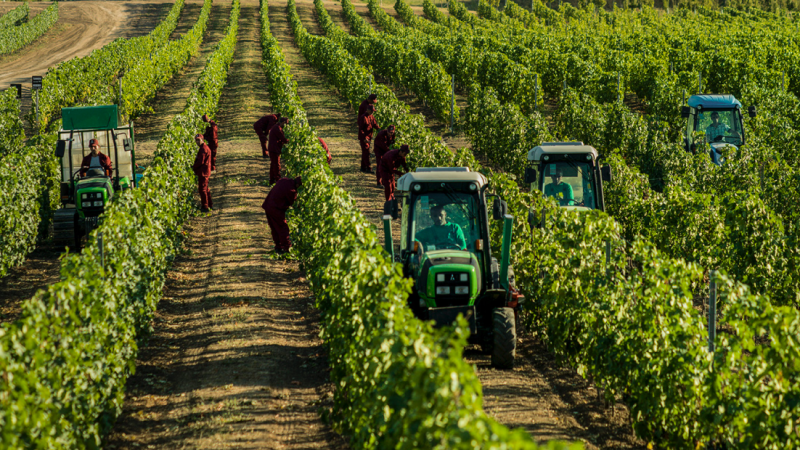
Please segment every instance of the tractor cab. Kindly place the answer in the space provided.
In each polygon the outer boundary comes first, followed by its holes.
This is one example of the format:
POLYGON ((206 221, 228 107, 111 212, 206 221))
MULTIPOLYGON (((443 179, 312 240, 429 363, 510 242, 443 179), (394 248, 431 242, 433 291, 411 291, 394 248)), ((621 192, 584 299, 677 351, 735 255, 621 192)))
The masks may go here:
POLYGON ((509 264, 511 235, 513 217, 507 214, 507 205, 496 196, 492 208, 492 219, 503 221, 503 235, 502 250, 499 260, 492 255, 491 249, 486 178, 481 174, 465 168, 418 168, 415 172, 407 173, 398 180, 396 199, 386 202, 383 219, 387 251, 395 258, 391 230, 391 219, 401 217, 401 236, 399 259, 405 275, 415 281, 408 305, 419 319, 434 321, 437 326, 451 325, 460 314, 470 323, 472 343, 480 344, 484 351, 491 353, 493 365, 509 369, 513 364, 516 342, 516 317, 523 298, 514 287, 513 271, 509 264))
POLYGON ((135 173, 135 156, 132 124, 119 126, 117 105, 104 105, 100 106, 62 108, 62 127, 59 131, 56 149, 56 156, 60 161, 62 207, 54 215, 54 241, 68 241, 74 238, 75 248, 80 248, 82 237, 87 236, 98 224, 99 219, 108 204, 117 192, 137 186, 140 175, 135 173), (110 159, 112 171, 91 164, 99 162, 99 158, 92 158, 89 143, 92 138, 99 143, 99 152, 110 159), (88 155, 89 165, 83 165, 88 155))
MULTIPOLYGON (((705 140, 709 147, 709 152, 712 162, 720 166, 723 161, 722 151, 726 147, 737 149, 745 144, 745 133, 743 125, 742 104, 732 95, 692 95, 688 101, 688 106, 683 106, 681 110, 682 117, 687 119, 686 133, 684 137, 684 143, 686 151, 694 153, 697 151, 693 136, 694 132, 704 132, 705 140)), ((749 106, 748 114, 751 118, 756 116, 755 106, 749 106)))
POLYGON ((525 183, 530 185, 531 189, 542 191, 546 197, 555 197, 561 207, 573 210, 584 211, 595 209, 604 211, 603 182, 611 182, 611 171, 609 165, 601 166, 598 160, 599 156, 596 149, 581 142, 554 142, 540 144, 527 153, 528 165, 525 172, 525 183))

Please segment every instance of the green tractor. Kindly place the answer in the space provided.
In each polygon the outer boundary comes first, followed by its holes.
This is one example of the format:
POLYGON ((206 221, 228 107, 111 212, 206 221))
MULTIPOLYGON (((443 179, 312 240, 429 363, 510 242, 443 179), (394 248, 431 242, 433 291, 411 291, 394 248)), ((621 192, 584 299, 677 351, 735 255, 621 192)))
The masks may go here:
POLYGON ((594 209, 605 211, 603 188, 603 182, 611 182, 611 166, 599 164, 599 155, 596 149, 581 142, 550 142, 534 147, 527 155, 528 163, 524 178, 525 183, 530 185, 532 190, 539 190, 547 196, 555 197, 561 206, 567 209, 586 211, 594 209))
POLYGON ((524 298, 515 288, 513 270, 509 264, 513 217, 507 214, 507 204, 496 196, 492 206, 493 220, 503 220, 502 250, 499 262, 492 254, 490 242, 490 226, 488 210, 487 180, 483 175, 465 168, 418 168, 415 172, 407 173, 398 180, 396 198, 385 203, 384 210, 385 249, 395 258, 390 221, 401 216, 401 236, 399 260, 402 264, 404 275, 416 280, 408 304, 418 319, 435 321, 436 326, 451 325, 460 314, 468 321, 471 331, 470 342, 481 346, 484 352, 491 354, 492 365, 505 369, 513 368, 516 346, 516 333, 518 314, 524 298))
POLYGON ((119 126, 117 105, 62 108, 62 126, 56 148, 56 155, 60 160, 61 181, 60 192, 62 207, 56 211, 53 221, 55 243, 66 243, 73 241, 76 249, 80 249, 83 236, 88 237, 92 230, 97 227, 107 204, 113 199, 115 193, 138 185, 140 175, 135 173, 135 157, 133 131, 133 124, 119 126), (103 168, 82 166, 85 157, 90 154, 89 143, 90 139, 96 139, 100 146, 99 151, 109 157, 113 168, 112 173, 107 173, 103 168))

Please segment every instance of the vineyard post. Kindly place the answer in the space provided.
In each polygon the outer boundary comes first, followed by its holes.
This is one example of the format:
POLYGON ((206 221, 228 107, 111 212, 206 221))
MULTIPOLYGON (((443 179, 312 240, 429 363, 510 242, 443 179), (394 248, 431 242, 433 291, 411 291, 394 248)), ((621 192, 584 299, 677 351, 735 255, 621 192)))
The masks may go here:
POLYGON ((39 124, 39 99, 38 90, 34 90, 35 94, 34 99, 34 106, 35 120, 38 128, 39 124))
POLYGON ((535 74, 534 83, 534 111, 538 110, 538 74, 535 74))
POLYGON ((717 297, 716 270, 710 270, 710 292, 708 316, 708 332, 709 352, 713 353, 715 349, 716 325, 716 303, 717 297))
POLYGON ((702 94, 702 72, 699 72, 698 75, 698 94, 702 94))
POLYGON ((541 218, 542 223, 541 225, 542 229, 545 229, 546 227, 546 207, 543 207, 542 212, 542 220, 541 218))
POLYGON ((763 193, 764 189, 764 163, 762 162, 759 167, 760 183, 761 190, 763 193))
POLYGON ((682 100, 682 104, 686 102, 686 91, 684 88, 682 96, 683 97, 682 100))
POLYGON ((455 86, 455 74, 451 74, 451 97, 450 120, 450 130, 451 134, 454 134, 454 108, 455 86))
POLYGON ((620 73, 618 72, 617 80, 617 84, 618 100, 619 101, 621 100, 620 83, 620 73))
POLYGON ((782 90, 785 91, 785 71, 783 71, 782 74, 782 90))
POLYGON ((369 94, 372 94, 373 92, 373 82, 372 75, 370 75, 369 78, 369 94))
POLYGON ((98 231, 97 236, 97 245, 99 253, 100 258, 101 266, 104 270, 104 253, 103 236, 101 231, 98 231))

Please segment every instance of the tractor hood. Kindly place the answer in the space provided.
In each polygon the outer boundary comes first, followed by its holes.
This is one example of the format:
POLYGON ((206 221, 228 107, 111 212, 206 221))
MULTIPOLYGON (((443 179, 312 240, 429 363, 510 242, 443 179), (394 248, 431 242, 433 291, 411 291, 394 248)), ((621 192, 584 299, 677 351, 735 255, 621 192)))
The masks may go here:
POLYGON ((591 211, 592 209, 588 207, 583 206, 579 206, 571 205, 569 206, 561 206, 561 208, 572 211, 584 212, 585 211, 591 211))
POLYGON ((448 250, 437 250, 424 253, 421 258, 419 268, 419 273, 416 278, 417 290, 421 295, 435 304, 429 304, 429 306, 451 306, 472 304, 482 288, 482 280, 481 267, 475 254, 468 251, 448 250), (465 287, 469 288, 467 293, 462 293, 465 287), (447 289, 448 294, 444 294, 441 289, 447 289), (457 286, 462 292, 456 294, 457 286), (438 294, 436 288, 440 288, 438 294))

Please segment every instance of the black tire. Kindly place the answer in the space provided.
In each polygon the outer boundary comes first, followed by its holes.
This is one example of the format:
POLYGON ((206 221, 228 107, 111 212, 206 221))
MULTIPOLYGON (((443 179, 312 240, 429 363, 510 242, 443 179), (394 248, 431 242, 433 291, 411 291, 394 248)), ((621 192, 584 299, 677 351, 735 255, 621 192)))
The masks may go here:
POLYGON ((514 309, 506 307, 495 308, 492 313, 493 323, 493 342, 491 360, 493 366, 500 369, 512 369, 514 366, 514 362, 516 346, 516 331, 514 309))

